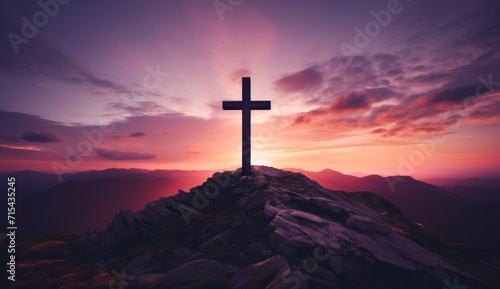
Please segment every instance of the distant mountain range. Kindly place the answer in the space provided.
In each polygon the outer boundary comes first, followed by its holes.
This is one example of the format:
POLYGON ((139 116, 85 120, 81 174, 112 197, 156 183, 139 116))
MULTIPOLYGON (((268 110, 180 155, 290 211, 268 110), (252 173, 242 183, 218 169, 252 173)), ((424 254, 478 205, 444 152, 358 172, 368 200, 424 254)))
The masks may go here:
MULTIPOLYGON (((203 182, 213 172, 207 171, 193 171, 159 170, 152 171, 133 169, 109 169, 101 171, 89 171, 63 175, 62 183, 52 174, 29 171, 14 172, 2 175, 3 180, 12 175, 16 177, 16 214, 19 234, 32 235, 43 235, 74 233, 104 228, 116 212, 122 209, 138 210, 148 202, 177 193, 179 189, 187 190, 196 184, 203 182)), ((6 208, 6 198, 1 198, 0 204, 2 208, 6 208)))
POLYGON ((59 181, 58 177, 54 174, 45 173, 29 170, 0 174, 3 179, 9 176, 15 176, 17 180, 16 185, 18 193, 17 197, 22 197, 43 191, 51 187, 70 181, 78 181, 82 182, 98 178, 141 179, 146 180, 156 178, 162 178, 172 180, 177 180, 182 179, 185 185, 179 188, 186 190, 210 176, 215 171, 201 170, 154 170, 152 171, 140 169, 127 169, 112 168, 99 171, 95 170, 73 173, 62 174, 62 181, 59 181))
MULTIPOLYGON (((138 210, 150 201, 176 194, 179 189, 186 190, 206 180, 213 172, 209 171, 157 170, 151 171, 138 169, 109 169, 101 171, 88 171, 63 175, 63 183, 59 182, 55 175, 30 171, 15 172, 1 176, 12 175, 16 176, 19 233, 24 234, 42 235, 80 232, 104 228, 116 212, 122 209, 138 210)), ((329 189, 351 192, 373 192, 392 202, 414 221, 449 238, 467 243, 500 249, 500 227, 496 224, 500 217, 500 180, 492 179, 430 179, 425 182, 402 176, 392 177, 383 177, 375 175, 360 177, 344 174, 328 169, 317 172, 306 171, 297 169, 287 169, 303 174, 329 189)), ((4 208, 6 200, 1 199, 0 203, 4 208)))
POLYGON ((439 187, 447 191, 452 192, 467 200, 481 202, 498 202, 500 198, 500 183, 499 179, 475 178, 460 179, 442 178, 432 178, 430 179, 425 179, 424 181, 439 187))
MULTIPOLYGON (((235 289, 334 288, 340 289, 391 288, 435 289, 454 288, 494 289, 500 284, 498 252, 468 247, 450 242, 433 232, 419 226, 402 214, 400 209, 376 194, 365 192, 348 193, 326 189, 302 174, 261 166, 254 166, 252 176, 241 176, 241 170, 216 173, 205 182, 187 192, 150 202, 141 210, 134 212, 127 210, 120 211, 104 230, 79 236, 70 242, 76 256, 85 255, 99 265, 89 266, 88 271, 99 269, 108 271, 119 268, 133 279, 127 280, 131 288, 190 288, 194 289, 219 288, 235 289)), ((56 269, 44 268, 43 275, 53 275, 56 269)), ((72 281, 72 274, 67 274, 66 284, 72 281)))
POLYGON ((499 186, 500 180, 488 179, 476 179, 458 180, 454 183, 448 182, 443 182, 446 186, 440 187, 405 176, 382 177, 377 175, 371 175, 363 177, 358 177, 347 175, 328 169, 317 172, 313 172, 295 169, 288 169, 292 171, 300 172, 327 188, 337 190, 341 190, 350 192, 359 191, 373 192, 385 198, 401 209, 406 215, 416 222, 422 224, 428 228, 436 231, 447 237, 467 243, 492 247, 500 249, 500 226, 496 225, 500 217, 500 190, 494 190, 499 186), (461 184, 473 185, 468 192, 461 184), (486 187, 480 187, 483 183, 486 187))

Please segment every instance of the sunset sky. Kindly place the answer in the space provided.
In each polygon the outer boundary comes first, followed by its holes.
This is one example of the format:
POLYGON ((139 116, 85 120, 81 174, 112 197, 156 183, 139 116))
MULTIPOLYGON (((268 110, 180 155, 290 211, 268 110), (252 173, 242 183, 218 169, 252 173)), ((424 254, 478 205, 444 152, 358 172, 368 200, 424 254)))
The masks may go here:
POLYGON ((222 111, 221 100, 241 100, 241 76, 251 76, 253 100, 272 100, 272 111, 252 111, 252 163, 284 168, 315 170, 329 168, 345 173, 361 172, 367 174, 427 176, 467 176, 500 175, 500 1, 359 0, 355 1, 241 0, 198 1, 118 0, 94 1, 42 0, 38 1, 3 1, 0 5, 0 171, 34 170, 49 172, 69 172, 116 167, 120 168, 225 170, 241 167, 241 111, 222 111))

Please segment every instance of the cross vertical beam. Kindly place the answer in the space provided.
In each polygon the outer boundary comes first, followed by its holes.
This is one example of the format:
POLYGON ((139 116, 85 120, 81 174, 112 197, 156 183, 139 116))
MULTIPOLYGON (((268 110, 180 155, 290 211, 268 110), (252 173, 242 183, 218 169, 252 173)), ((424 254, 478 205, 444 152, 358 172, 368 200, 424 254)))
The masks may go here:
POLYGON ((271 101, 251 101, 251 88, 250 77, 242 77, 242 101, 222 101, 222 108, 225 110, 242 110, 242 175, 251 175, 251 110, 271 110, 271 101))
POLYGON ((242 103, 243 101, 242 110, 242 171, 243 175, 250 175, 251 171, 251 112, 250 108, 251 96, 250 98, 251 92, 250 78, 245 76, 242 80, 242 103))

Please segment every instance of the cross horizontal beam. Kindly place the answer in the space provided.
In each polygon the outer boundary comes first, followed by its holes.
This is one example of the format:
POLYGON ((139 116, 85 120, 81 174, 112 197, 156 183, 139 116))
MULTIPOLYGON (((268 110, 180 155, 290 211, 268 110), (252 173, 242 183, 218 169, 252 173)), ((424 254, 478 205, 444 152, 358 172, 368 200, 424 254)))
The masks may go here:
MULTIPOLYGON (((271 108, 271 101, 251 101, 248 107, 252 110, 270 110, 271 108)), ((241 101, 223 101, 223 110, 241 110, 245 107, 245 103, 241 101)))

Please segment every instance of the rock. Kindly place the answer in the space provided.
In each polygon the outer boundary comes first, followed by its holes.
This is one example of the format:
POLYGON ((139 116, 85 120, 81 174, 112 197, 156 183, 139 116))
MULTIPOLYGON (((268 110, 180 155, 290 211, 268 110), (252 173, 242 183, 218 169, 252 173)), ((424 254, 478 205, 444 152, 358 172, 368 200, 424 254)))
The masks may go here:
POLYGON ((186 259, 192 255, 193 253, 193 251, 188 248, 187 248, 183 246, 179 246, 175 248, 172 253, 174 257, 182 258, 186 259))
POLYGON ((167 273, 164 279, 163 288, 173 288, 183 286, 191 288, 216 288, 214 287, 226 288, 230 281, 230 276, 235 273, 236 269, 231 266, 213 260, 205 259, 200 259, 183 264, 167 273))
POLYGON ((326 223, 325 222, 325 220, 315 215, 309 213, 293 210, 295 211, 290 211, 290 215, 291 215, 296 218, 299 218, 313 222, 316 222, 318 225, 326 223))
POLYGON ((344 260, 343 257, 336 255, 331 255, 328 259, 328 263, 331 270, 337 275, 339 275, 343 273, 343 264, 344 260))
POLYGON ((144 274, 136 277, 132 280, 128 282, 134 287, 143 288, 150 288, 156 285, 161 284, 162 284, 165 278, 166 278, 166 274, 162 273, 156 273, 152 274, 144 274))
POLYGON ((269 284, 265 289, 291 289, 289 288, 298 289, 310 289, 309 283, 306 277, 301 273, 297 271, 291 271, 290 267, 286 267, 276 275, 276 276, 269 284))
POLYGON ((288 267, 288 263, 286 259, 279 255, 276 255, 266 260, 258 263, 251 266, 240 271, 234 275, 230 284, 230 288, 235 289, 256 289, 265 288, 280 271, 288 267))
POLYGON ((269 247, 267 243, 261 242, 254 242, 256 243, 251 243, 246 249, 246 253, 249 255, 254 256, 263 257, 267 254, 268 254, 270 248, 269 247))
POLYGON ((281 211, 281 210, 275 207, 270 205, 271 204, 266 203, 264 209, 264 214, 269 217, 273 217, 281 211))
POLYGON ((372 219, 366 216, 353 215, 349 217, 349 218, 346 222, 346 226, 349 228, 361 231, 368 232, 374 232, 380 234, 387 234, 390 232, 389 229, 376 222, 372 219))
POLYGON ((397 211, 390 203, 370 193, 356 194, 326 190, 303 175, 265 167, 255 167, 251 176, 240 176, 241 170, 216 174, 201 186, 193 188, 188 192, 180 191, 178 195, 148 203, 145 208, 137 212, 124 210, 117 213, 105 230, 75 238, 73 247, 92 256, 97 263, 110 268, 122 268, 126 263, 126 271, 136 276, 130 288, 265 288, 269 289, 290 288, 350 288, 354 289, 375 288, 443 288, 445 279, 452 280, 457 277, 465 284, 474 284, 474 289, 492 289, 479 277, 469 275, 449 264, 459 264, 464 267, 484 266, 482 271, 500 270, 497 262, 466 264, 460 252, 447 244, 399 213, 381 215, 386 208, 397 211), (179 206, 194 208, 206 201, 205 207, 191 211, 190 222, 185 222, 179 206), (403 237, 388 228, 410 228, 403 237))
POLYGON ((315 267, 311 267, 311 272, 305 272, 309 274, 308 282, 312 288, 323 288, 340 289, 342 288, 338 282, 334 274, 329 270, 322 266, 317 265, 319 266, 315 267))
POLYGON ((311 197, 309 202, 316 205, 320 208, 324 210, 329 211, 335 214, 338 214, 342 212, 350 212, 350 210, 346 208, 341 207, 339 203, 337 202, 332 201, 322 197, 311 197))
POLYGON ((145 273, 149 273, 153 270, 150 270, 150 272, 146 272, 149 270, 143 270, 146 268, 150 265, 155 261, 154 256, 154 252, 150 251, 145 251, 147 252, 141 252, 125 266, 126 272, 130 274, 135 275, 139 274, 139 272, 145 273))
POLYGON ((192 202, 192 198, 191 195, 184 191, 180 189, 179 190, 177 195, 180 201, 184 203, 188 204, 192 202))

